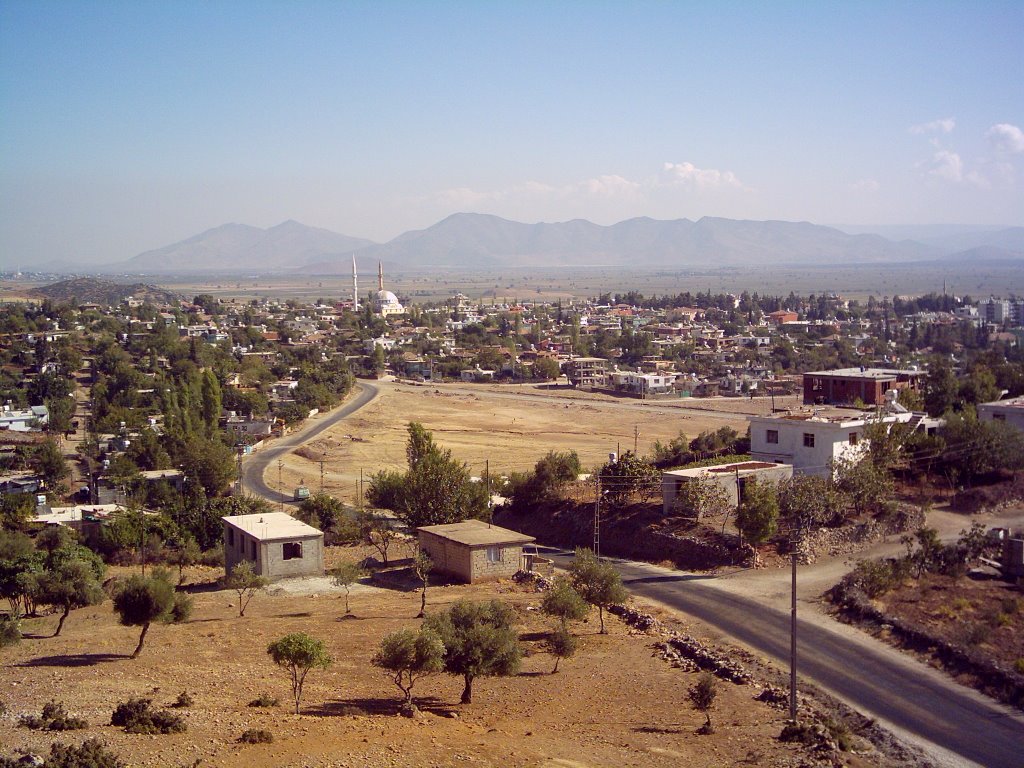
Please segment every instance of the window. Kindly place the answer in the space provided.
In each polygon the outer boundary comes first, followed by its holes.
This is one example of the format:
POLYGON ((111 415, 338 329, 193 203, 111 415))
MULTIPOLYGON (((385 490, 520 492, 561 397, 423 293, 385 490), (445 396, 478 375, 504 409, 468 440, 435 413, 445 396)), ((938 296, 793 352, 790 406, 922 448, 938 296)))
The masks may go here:
POLYGON ((766 430, 766 442, 769 444, 778 444, 779 440, 779 435, 778 430, 766 430))
POLYGON ((227 542, 229 546, 234 546, 235 542, 234 529, 229 527, 227 530, 227 542))
POLYGON ((1006 418, 1005 414, 995 413, 996 414, 992 414, 992 416, 993 420, 997 421, 1001 421, 1005 422, 1006 418))
POLYGON ((502 561, 502 548, 498 546, 489 546, 487 549, 487 561, 491 563, 497 563, 502 561))
POLYGON ((813 433, 803 433, 803 446, 806 447, 813 448, 815 445, 815 437, 813 433))
POLYGON ((848 439, 850 445, 857 445, 859 441, 859 435, 855 432, 851 432, 848 439))
POLYGON ((300 559, 303 557, 302 550, 302 546, 301 542, 287 542, 282 545, 283 551, 283 560, 300 559))
POLYGON ((257 557, 257 546, 255 540, 251 540, 250 545, 251 543, 251 556, 254 561, 257 557))

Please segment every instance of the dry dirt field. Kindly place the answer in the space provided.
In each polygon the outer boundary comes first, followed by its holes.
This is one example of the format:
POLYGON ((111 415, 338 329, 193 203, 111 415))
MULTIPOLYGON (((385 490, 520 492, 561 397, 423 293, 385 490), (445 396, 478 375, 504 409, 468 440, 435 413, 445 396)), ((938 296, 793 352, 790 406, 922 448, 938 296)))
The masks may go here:
MULTIPOLYGON (((667 443, 682 431, 691 439, 704 430, 729 426, 742 433, 746 428, 745 413, 769 413, 770 399, 716 398, 712 400, 642 401, 579 392, 565 388, 547 390, 531 386, 501 385, 458 386, 454 385, 416 385, 380 382, 380 395, 368 405, 284 459, 280 483, 288 491, 303 481, 314 490, 319 489, 321 458, 324 462, 324 490, 352 502, 362 469, 364 478, 382 469, 405 469, 406 424, 417 420, 434 433, 435 440, 469 465, 473 475, 483 476, 487 460, 492 474, 529 469, 549 451, 577 451, 586 470, 606 462, 609 452, 633 450, 635 437, 640 454, 649 454, 656 440, 667 443)), ((278 485, 277 465, 270 468, 265 479, 272 488, 278 485)), ((776 397, 776 406, 792 405, 796 397, 776 397)))
MULTIPOLYGON (((462 682, 444 675, 428 678, 415 689, 424 717, 415 721, 397 716, 398 690, 368 662, 384 633, 417 625, 418 593, 361 586, 351 596, 355 620, 342 620, 343 601, 337 592, 257 594, 242 619, 238 617, 235 594, 206 585, 195 593, 195 612, 188 624, 152 627, 140 658, 127 659, 137 640, 139 629, 118 626, 108 603, 72 613, 60 638, 49 638, 57 617, 28 620, 26 630, 33 637, 1 652, 4 684, 0 697, 8 711, 0 720, 0 745, 6 754, 22 748, 44 753, 52 741, 77 742, 98 735, 131 766, 243 766, 253 768, 316 766, 537 766, 571 768, 594 766, 798 766, 808 755, 777 741, 785 713, 753 700, 754 688, 721 682, 713 716, 718 732, 706 737, 693 733, 704 720, 687 702, 687 689, 697 676, 674 668, 652 652, 655 638, 629 631, 618 619, 608 617, 609 634, 597 635, 596 616, 575 628, 582 637, 581 649, 552 676, 552 659, 539 644, 548 624, 536 609, 540 596, 508 581, 492 585, 431 587, 427 610, 437 610, 459 598, 510 600, 518 610, 527 656, 517 677, 477 679, 473 705, 457 705, 462 682), (325 641, 335 662, 328 670, 309 674, 301 717, 290 713, 287 675, 271 663, 264 649, 272 639, 301 630, 325 641), (107 724, 115 705, 131 696, 144 696, 165 707, 184 690, 192 694, 194 706, 180 710, 189 725, 185 734, 157 736, 129 735, 107 724), (37 712, 50 699, 62 700, 70 712, 88 719, 89 729, 53 735, 16 727, 19 715, 37 712), (246 728, 265 728, 275 735, 272 745, 241 745, 236 740, 246 728), (282 699, 280 707, 253 709, 246 704, 264 691, 282 699)), ((870 757, 841 754, 841 764, 860 766, 888 764, 874 752, 870 757)), ((213 580, 215 571, 194 568, 189 581, 213 580)), ((662 615, 674 628, 700 635, 699 628, 662 615)))

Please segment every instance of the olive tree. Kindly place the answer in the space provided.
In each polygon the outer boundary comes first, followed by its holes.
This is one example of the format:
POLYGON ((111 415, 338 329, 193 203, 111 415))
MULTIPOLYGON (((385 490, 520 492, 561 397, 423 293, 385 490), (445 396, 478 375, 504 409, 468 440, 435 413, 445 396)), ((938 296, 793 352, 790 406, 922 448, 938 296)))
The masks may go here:
POLYGON ((266 578, 256 573, 253 561, 244 560, 233 567, 223 582, 226 587, 235 591, 238 595, 239 616, 244 618, 244 613, 249 603, 257 591, 264 589, 269 582, 266 578))
POLYGON ((150 626, 155 621, 174 622, 183 620, 188 611, 184 602, 185 596, 177 600, 173 587, 168 580, 159 575, 145 577, 137 574, 131 576, 116 587, 113 598, 114 609, 122 625, 142 627, 138 644, 130 658, 137 658, 141 651, 150 626))
POLYGON ((357 563, 349 562, 344 562, 334 568, 331 572, 333 583, 338 586, 344 588, 345 592, 345 611, 346 615, 351 614, 349 599, 351 586, 365 576, 365 571, 357 563))
POLYGON ((473 682, 476 677, 513 675, 518 671, 521 655, 517 634, 513 628, 514 611, 509 605, 496 599, 486 603, 457 602, 448 611, 427 617, 422 626, 438 636, 445 648, 445 672, 463 677, 464 687, 460 700, 462 704, 471 704, 473 682))
POLYGON ((333 662, 321 641, 301 632, 289 634, 268 645, 267 650, 275 664, 288 670, 291 679, 292 691, 295 704, 295 714, 299 714, 303 687, 309 671, 315 668, 326 668, 333 662))
POLYGON ((433 562, 426 552, 419 550, 413 560, 412 566, 415 574, 421 585, 421 605, 417 618, 422 618, 426 615, 425 611, 426 607, 426 598, 430 574, 433 568, 433 562))
POLYGON ((688 696, 693 707, 705 715, 706 721, 697 731, 701 735, 714 733, 710 716, 710 712, 717 696, 717 680, 711 672, 703 672, 695 684, 688 689, 688 696))
POLYGON ((568 570, 571 585, 585 601, 599 608, 600 634, 607 634, 602 614, 609 606, 623 602, 627 597, 627 593, 621 582, 621 577, 611 564, 600 560, 592 550, 577 548, 574 559, 568 570))
POLYGON ((71 559, 57 564, 54 568, 45 570, 38 578, 37 603, 51 605, 61 610, 61 615, 53 636, 59 636, 71 610, 102 603, 106 596, 99 581, 102 571, 98 574, 94 565, 79 559, 71 559))
POLYGON ((541 604, 541 610, 546 614, 558 619, 562 628, 566 628, 569 621, 577 621, 585 618, 590 606, 576 590, 569 579, 564 576, 558 576, 554 581, 550 589, 545 592, 541 604))
POLYGON ((439 636, 434 632, 424 628, 417 632, 407 628, 385 635, 371 661, 373 665, 385 670, 404 695, 403 709, 410 711, 414 708, 412 693, 415 683, 422 678, 444 670, 445 666, 445 647, 439 636))

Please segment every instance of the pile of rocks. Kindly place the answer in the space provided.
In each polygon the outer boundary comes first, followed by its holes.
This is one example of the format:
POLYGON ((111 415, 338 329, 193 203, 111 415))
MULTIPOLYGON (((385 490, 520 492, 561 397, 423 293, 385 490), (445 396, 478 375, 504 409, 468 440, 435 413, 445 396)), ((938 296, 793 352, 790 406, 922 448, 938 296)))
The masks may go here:
POLYGON ((674 634, 669 640, 662 644, 662 656, 671 661, 686 659, 692 662, 698 669, 710 671, 718 677, 740 685, 750 684, 754 682, 754 676, 741 665, 725 654, 688 635, 674 634))
POLYGON ((663 629, 660 621, 650 614, 644 613, 621 603, 620 605, 613 605, 608 607, 608 612, 622 619, 626 624, 635 629, 645 632, 659 632, 663 629))
POLYGON ((552 580, 535 571, 518 570, 511 578, 515 583, 523 585, 532 585, 537 592, 543 592, 549 590, 553 584, 552 580))

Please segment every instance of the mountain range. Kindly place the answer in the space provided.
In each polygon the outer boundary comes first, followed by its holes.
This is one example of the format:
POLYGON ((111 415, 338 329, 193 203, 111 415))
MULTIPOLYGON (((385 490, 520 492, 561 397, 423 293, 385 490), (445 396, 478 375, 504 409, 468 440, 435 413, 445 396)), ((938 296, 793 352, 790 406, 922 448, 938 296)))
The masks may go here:
POLYGON ((410 231, 382 244, 288 221, 266 230, 242 224, 227 224, 108 267, 105 271, 136 273, 211 273, 300 272, 306 274, 349 275, 354 253, 367 271, 373 261, 383 261, 389 269, 478 268, 517 266, 597 266, 627 268, 794 265, 861 264, 978 258, 982 253, 987 260, 1024 259, 1024 227, 955 234, 927 240, 890 240, 873 233, 849 234, 838 229, 805 222, 735 220, 720 218, 661 220, 634 218, 606 227, 581 219, 557 223, 521 223, 486 214, 456 213, 424 230, 410 231))

